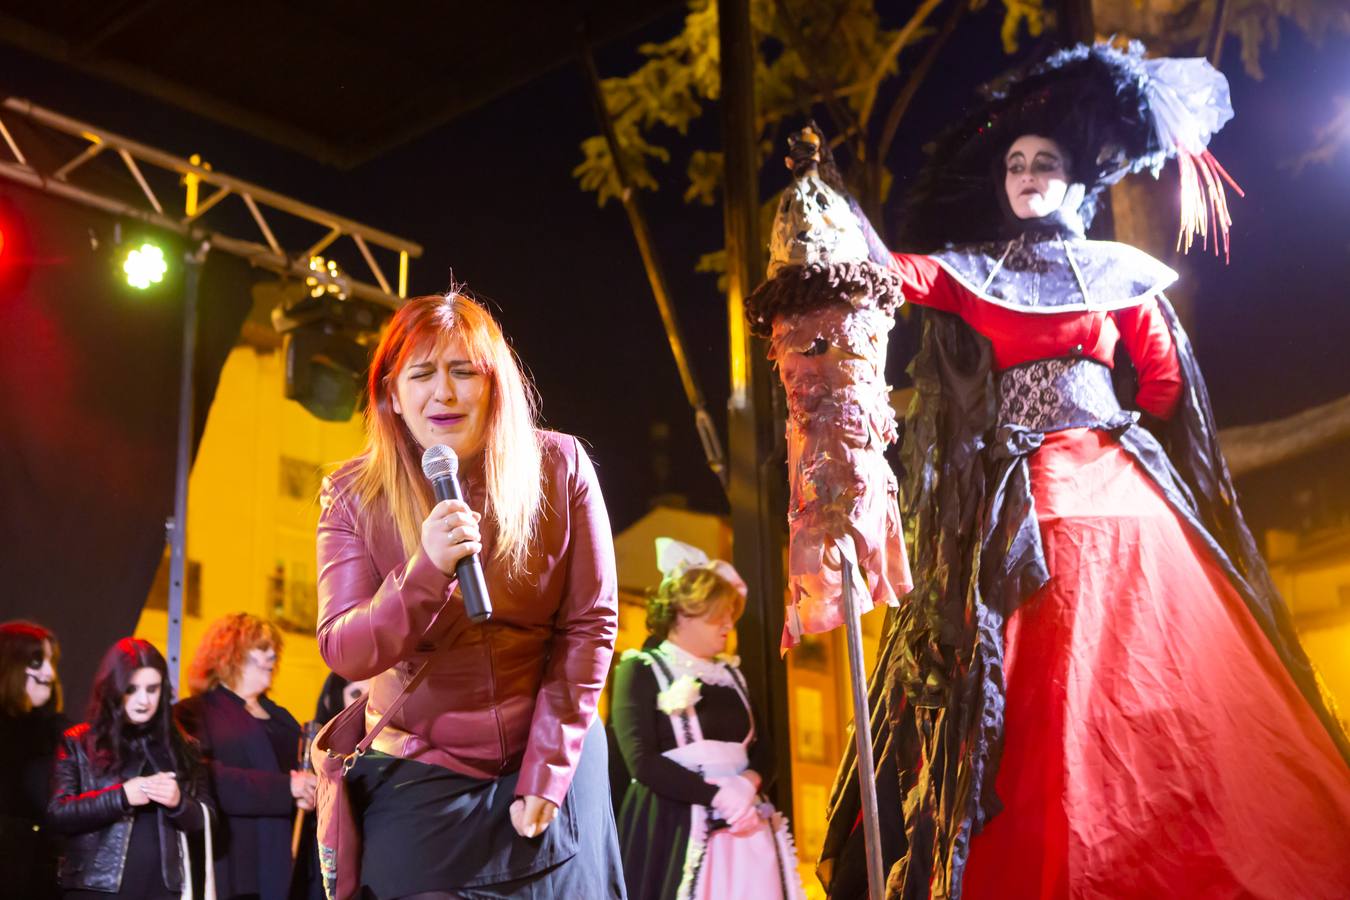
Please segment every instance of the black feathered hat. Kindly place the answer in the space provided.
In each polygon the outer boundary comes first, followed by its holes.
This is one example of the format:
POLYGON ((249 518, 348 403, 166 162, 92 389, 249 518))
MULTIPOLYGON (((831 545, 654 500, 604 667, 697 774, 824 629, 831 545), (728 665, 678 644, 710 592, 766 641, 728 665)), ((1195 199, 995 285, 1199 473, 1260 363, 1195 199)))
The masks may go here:
POLYGON ((1229 217, 1222 183, 1224 179, 1242 194, 1206 148, 1209 140, 1232 116, 1227 79, 1203 59, 1145 59, 1143 45, 1133 41, 1123 50, 1106 43, 1077 45, 983 89, 988 102, 940 137, 911 194, 901 232, 901 246, 910 251, 932 252, 950 245, 984 242, 999 238, 1003 220, 1000 202, 1004 153, 1020 135, 1035 134, 1054 139, 1068 156, 1070 181, 1082 185, 1082 199, 1077 211, 1085 227, 1092 222, 1102 191, 1126 175, 1148 169, 1156 178, 1167 158, 1177 156, 1181 167, 1182 217, 1179 245, 1188 249, 1196 232, 1207 241, 1211 226, 1222 237, 1226 252, 1229 217))

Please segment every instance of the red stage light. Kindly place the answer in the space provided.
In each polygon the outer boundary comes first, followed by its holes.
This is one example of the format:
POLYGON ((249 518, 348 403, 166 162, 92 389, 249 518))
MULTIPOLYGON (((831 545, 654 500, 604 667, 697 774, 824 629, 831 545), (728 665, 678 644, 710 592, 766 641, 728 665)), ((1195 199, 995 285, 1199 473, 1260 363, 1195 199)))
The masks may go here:
POLYGON ((23 288, 31 272, 33 265, 32 239, 24 216, 11 198, 0 192, 0 298, 8 300, 23 288))

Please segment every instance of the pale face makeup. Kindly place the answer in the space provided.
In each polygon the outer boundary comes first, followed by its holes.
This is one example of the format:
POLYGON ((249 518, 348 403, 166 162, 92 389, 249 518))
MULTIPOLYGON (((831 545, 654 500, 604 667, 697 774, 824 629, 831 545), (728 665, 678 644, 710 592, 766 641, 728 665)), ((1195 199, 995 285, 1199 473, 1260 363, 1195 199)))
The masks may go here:
POLYGON ((361 699, 366 694, 368 687, 368 682, 363 680, 349 682, 343 690, 343 702, 344 708, 361 699))
POLYGON ((453 334, 437 352, 432 346, 412 355, 391 386, 390 400, 394 411, 401 416, 414 438, 424 450, 439 444, 446 444, 462 459, 472 458, 482 449, 485 439, 491 392, 491 379, 472 362, 461 337, 453 334))
POLYGON ((128 722, 139 726, 149 722, 157 712, 162 692, 162 676, 155 668, 143 667, 134 672, 126 690, 124 701, 124 715, 128 722))
POLYGON ((276 667, 277 657, 275 650, 254 648, 248 652, 238 677, 238 684, 231 687, 235 694, 246 699, 255 699, 270 688, 276 667))
POLYGON ((25 690, 32 708, 37 709, 49 702, 52 696, 55 682, 55 672, 50 642, 43 641, 43 658, 39 664, 26 667, 26 679, 25 690))
POLYGON ((1039 218, 1053 213, 1063 205, 1068 187, 1067 163, 1062 150, 1054 140, 1037 135, 1023 135, 1012 144, 1005 156, 1005 187, 1010 207, 1019 219, 1039 218))

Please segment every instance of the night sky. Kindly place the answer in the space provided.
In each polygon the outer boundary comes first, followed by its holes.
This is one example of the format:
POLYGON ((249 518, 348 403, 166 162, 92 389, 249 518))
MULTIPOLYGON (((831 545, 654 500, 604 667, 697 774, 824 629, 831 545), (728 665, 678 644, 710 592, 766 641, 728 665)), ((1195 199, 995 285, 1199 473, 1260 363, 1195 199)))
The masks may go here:
MULTIPOLYGON (((383 157, 349 171, 338 171, 149 100, 0 46, 6 91, 183 156, 198 152, 226 172, 424 244, 427 253, 411 267, 413 293, 443 291, 453 277, 490 302, 539 387, 547 426, 580 435, 591 444, 616 530, 639 518, 661 492, 684 495, 693 508, 724 513, 720 487, 706 468, 627 220, 616 202, 600 210, 569 174, 580 158, 579 142, 597 131, 581 72, 574 67, 557 71, 383 157), (660 422, 668 425, 669 443, 658 448, 651 433, 660 422), (669 475, 659 476, 661 454, 669 456, 669 475)), ((1266 80, 1255 82, 1242 72, 1235 40, 1224 58, 1238 116, 1213 142, 1214 153, 1248 192, 1247 200, 1235 199, 1232 265, 1206 257, 1194 266, 1201 287, 1193 336, 1221 426, 1251 423, 1287 414, 1350 393, 1345 343, 1350 331, 1350 152, 1295 176, 1280 165, 1311 145, 1315 128, 1331 115, 1333 95, 1350 95, 1350 40, 1339 37, 1313 49, 1290 27, 1276 51, 1265 56, 1266 80)), ((692 271, 697 256, 721 246, 721 210, 681 204, 688 150, 718 143, 715 107, 659 174, 664 190, 643 198, 697 372, 715 418, 724 429, 728 374, 725 307, 713 277, 692 271)), ((973 88, 1009 66, 998 44, 999 4, 965 22, 909 113, 890 161, 898 179, 888 205, 888 220, 897 215, 926 143, 973 98, 973 88)), ((597 54, 602 75, 625 74, 639 61, 633 47, 676 34, 682 17, 673 15, 597 54)), ((903 322, 893 336, 890 371, 899 384, 912 341, 903 322)), ((761 185, 765 194, 782 187, 786 173, 771 162, 761 185)))

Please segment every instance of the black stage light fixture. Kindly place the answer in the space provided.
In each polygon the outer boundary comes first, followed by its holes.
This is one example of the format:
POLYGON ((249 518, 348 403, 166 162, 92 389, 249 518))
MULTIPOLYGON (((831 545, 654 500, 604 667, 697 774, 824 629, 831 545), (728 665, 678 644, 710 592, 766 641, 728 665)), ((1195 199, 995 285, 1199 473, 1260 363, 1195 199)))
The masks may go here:
POLYGON ((336 293, 317 291, 297 282, 279 286, 284 299, 272 309, 272 325, 281 336, 285 370, 285 396, 298 402, 313 415, 325 421, 342 422, 350 420, 357 407, 363 379, 369 363, 370 343, 388 311, 374 304, 352 299, 343 299, 336 293))

